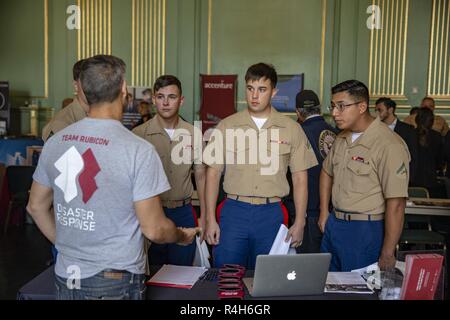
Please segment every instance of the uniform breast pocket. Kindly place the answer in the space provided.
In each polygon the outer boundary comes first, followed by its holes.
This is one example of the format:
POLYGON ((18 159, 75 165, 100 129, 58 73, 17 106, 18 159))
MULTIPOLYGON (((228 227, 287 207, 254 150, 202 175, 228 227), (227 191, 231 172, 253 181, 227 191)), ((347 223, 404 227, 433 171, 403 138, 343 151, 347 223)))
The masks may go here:
POLYGON ((348 174, 346 178, 347 182, 347 186, 350 191, 358 193, 364 193, 369 191, 375 186, 371 178, 371 171, 372 169, 370 164, 351 160, 347 165, 347 174, 348 174))
POLYGON ((245 172, 245 170, 249 168, 249 164, 251 164, 254 160, 250 154, 249 147, 242 147, 237 148, 227 148, 225 156, 225 162, 227 166, 227 174, 230 178, 239 180, 243 178, 242 176, 245 172))
POLYGON ((185 145, 181 143, 179 143, 172 148, 170 152, 170 156, 171 162, 175 165, 182 165, 190 167, 192 165, 194 157, 194 148, 190 145, 185 145))
POLYGON ((278 167, 279 169, 283 170, 287 169, 287 167, 289 164, 289 159, 291 150, 290 145, 280 144, 272 144, 272 145, 267 151, 267 158, 266 158, 262 155, 260 155, 261 163, 267 165, 266 161, 264 160, 270 160, 271 167, 275 168, 278 167), (275 161, 279 162, 277 167, 276 164, 275 161))
POLYGON ((329 164, 327 166, 329 169, 331 165, 331 172, 335 178, 338 177, 341 172, 341 165, 343 162, 343 156, 339 154, 334 154, 332 158, 331 159, 327 158, 324 161, 324 167, 325 165, 325 164, 329 164))

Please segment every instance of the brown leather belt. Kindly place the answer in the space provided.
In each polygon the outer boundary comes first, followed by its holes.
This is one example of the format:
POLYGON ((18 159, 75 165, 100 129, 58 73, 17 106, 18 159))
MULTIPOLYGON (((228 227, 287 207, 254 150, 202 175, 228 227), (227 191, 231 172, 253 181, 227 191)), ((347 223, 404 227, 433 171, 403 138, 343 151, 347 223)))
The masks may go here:
POLYGON ((164 200, 162 201, 162 205, 163 207, 171 209, 181 207, 191 203, 191 198, 186 198, 188 199, 180 200, 164 200))
POLYGON ((379 221, 384 220, 384 213, 380 214, 371 214, 353 213, 345 212, 337 210, 335 210, 335 217, 340 220, 351 221, 379 221))
POLYGON ((227 194, 227 198, 238 201, 246 202, 246 203, 258 205, 265 204, 273 203, 277 202, 281 202, 282 199, 278 197, 252 197, 227 194))
POLYGON ((102 271, 102 274, 105 279, 122 280, 122 279, 124 276, 125 275, 131 273, 125 270, 121 270, 107 269, 102 271))

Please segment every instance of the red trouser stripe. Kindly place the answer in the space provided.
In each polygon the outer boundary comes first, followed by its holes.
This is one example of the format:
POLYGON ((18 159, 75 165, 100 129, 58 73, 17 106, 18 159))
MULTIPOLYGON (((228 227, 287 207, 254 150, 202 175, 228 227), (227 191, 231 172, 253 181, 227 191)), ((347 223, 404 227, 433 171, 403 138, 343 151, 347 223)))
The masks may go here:
POLYGON ((286 226, 288 226, 288 218, 289 216, 288 211, 284 204, 281 202, 278 203, 280 204, 283 214, 283 224, 286 226))
POLYGON ((216 219, 218 224, 220 223, 220 219, 221 211, 225 203, 225 201, 228 199, 224 199, 219 205, 216 210, 216 219))
POLYGON ((196 211, 194 207, 192 206, 191 205, 192 210, 193 218, 194 216, 195 226, 199 227, 198 226, 198 219, 196 211))

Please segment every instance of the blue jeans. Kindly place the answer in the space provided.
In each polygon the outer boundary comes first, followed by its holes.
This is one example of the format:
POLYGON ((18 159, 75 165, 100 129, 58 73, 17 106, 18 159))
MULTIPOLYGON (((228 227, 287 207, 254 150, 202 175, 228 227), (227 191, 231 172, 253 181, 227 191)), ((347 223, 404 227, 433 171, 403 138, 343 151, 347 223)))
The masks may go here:
MULTIPOLYGON (((177 265, 192 266, 195 255, 196 247, 196 242, 194 241, 190 245, 184 246, 173 244, 160 244, 152 243, 149 250, 149 261, 150 265, 161 265, 168 264, 177 265)), ((191 204, 189 204, 181 207, 172 209, 168 208, 163 208, 166 215, 170 220, 172 220, 177 227, 197 227, 197 219, 195 211, 191 204)))
POLYGON ((128 272, 109 270, 103 270, 103 271, 89 278, 81 279, 80 285, 80 289, 69 289, 67 285, 67 279, 55 275, 56 295, 56 300, 141 300, 145 299, 146 286, 145 285, 145 274, 133 274, 128 272), (116 272, 113 274, 107 272, 109 272, 116 272))
POLYGON ((382 248, 384 237, 384 221, 345 221, 336 218, 334 212, 331 212, 327 221, 321 245, 321 252, 328 252, 332 254, 330 266, 330 271, 348 272, 354 269, 362 268, 372 264, 378 261, 382 248))
POLYGON ((238 264, 244 266, 248 269, 254 270, 256 262, 256 257, 261 254, 268 254, 280 227, 283 224, 287 225, 288 215, 286 208, 280 203, 257 205, 249 204, 244 202, 227 199, 218 207, 217 212, 220 230, 220 235, 219 244, 213 248, 213 259, 215 268, 220 268, 226 263, 238 264))

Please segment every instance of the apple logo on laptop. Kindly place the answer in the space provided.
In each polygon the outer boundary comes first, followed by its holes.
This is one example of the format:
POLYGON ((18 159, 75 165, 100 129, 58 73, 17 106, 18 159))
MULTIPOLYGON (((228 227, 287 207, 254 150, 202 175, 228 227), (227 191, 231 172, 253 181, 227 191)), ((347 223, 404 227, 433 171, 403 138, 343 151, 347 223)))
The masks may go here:
POLYGON ((296 272, 294 271, 291 272, 287 274, 287 279, 291 281, 296 279, 296 272))

